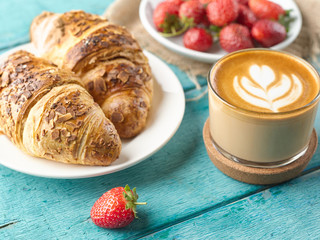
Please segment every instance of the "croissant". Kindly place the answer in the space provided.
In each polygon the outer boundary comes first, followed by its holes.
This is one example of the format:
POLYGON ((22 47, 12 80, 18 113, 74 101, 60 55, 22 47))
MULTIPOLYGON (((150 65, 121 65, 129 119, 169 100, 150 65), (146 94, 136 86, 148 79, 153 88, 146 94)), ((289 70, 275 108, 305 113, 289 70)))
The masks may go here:
POLYGON ((145 127, 152 100, 153 90, 153 79, 148 61, 138 43, 128 31, 123 27, 112 24, 108 21, 97 15, 89 14, 82 11, 72 11, 62 14, 58 14, 49 12, 45 12, 35 18, 31 25, 30 32, 31 40, 42 57, 51 61, 60 67, 69 69, 76 73, 80 78, 86 88, 103 110, 107 118, 109 118, 115 126, 121 138, 130 138, 136 136, 145 127))
POLYGON ((118 158, 121 148, 120 138, 112 123, 105 116, 101 109, 82 85, 81 81, 70 71, 57 68, 56 66, 25 51, 18 51, 8 57, 0 69, 0 130, 19 148, 30 155, 66 163, 89 165, 108 165, 118 158))

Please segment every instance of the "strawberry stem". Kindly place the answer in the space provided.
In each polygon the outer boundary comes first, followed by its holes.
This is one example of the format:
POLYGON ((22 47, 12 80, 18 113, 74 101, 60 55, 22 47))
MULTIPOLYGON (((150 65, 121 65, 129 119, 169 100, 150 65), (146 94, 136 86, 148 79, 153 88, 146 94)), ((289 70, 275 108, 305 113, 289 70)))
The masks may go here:
POLYGON ((189 24, 185 24, 184 23, 183 28, 178 31, 175 31, 177 30, 173 27, 172 26, 171 33, 165 33, 161 32, 160 34, 164 37, 172 37, 180 35, 189 29, 190 25, 189 24))
POLYGON ((292 11, 292 9, 288 10, 286 10, 284 15, 280 15, 279 18, 278 22, 283 25, 286 29, 286 32, 289 32, 290 28, 290 26, 291 22, 295 21, 295 17, 290 16, 290 14, 292 11))
POLYGON ((126 185, 123 192, 123 197, 125 198, 126 202, 125 209, 131 209, 133 213, 135 218, 137 218, 137 214, 136 207, 138 205, 145 205, 148 203, 144 202, 137 202, 138 196, 138 194, 136 192, 136 188, 133 188, 132 191, 128 185, 126 185))
POLYGON ((147 205, 147 202, 133 202, 133 204, 138 205, 147 205))

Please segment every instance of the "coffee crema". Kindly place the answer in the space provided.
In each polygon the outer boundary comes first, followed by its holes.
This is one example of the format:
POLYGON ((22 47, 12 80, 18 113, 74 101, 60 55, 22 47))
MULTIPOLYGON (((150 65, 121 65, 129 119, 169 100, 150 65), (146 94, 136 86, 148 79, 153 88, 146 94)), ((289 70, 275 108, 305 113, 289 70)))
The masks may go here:
POLYGON ((286 112, 300 108, 311 102, 317 95, 319 91, 319 83, 317 80, 317 73, 311 69, 305 67, 306 62, 288 54, 279 52, 260 49, 255 51, 249 51, 239 52, 226 58, 221 60, 216 64, 214 73, 211 74, 210 81, 215 92, 226 102, 237 107, 248 110, 258 112, 286 112))

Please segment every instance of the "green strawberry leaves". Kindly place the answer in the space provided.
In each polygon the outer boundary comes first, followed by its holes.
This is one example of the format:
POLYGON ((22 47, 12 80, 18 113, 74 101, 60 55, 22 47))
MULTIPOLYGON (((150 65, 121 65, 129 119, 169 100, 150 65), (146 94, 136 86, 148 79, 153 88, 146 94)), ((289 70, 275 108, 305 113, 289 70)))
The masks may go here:
POLYGON ((137 193, 136 192, 136 188, 133 188, 132 191, 128 185, 126 185, 124 189, 123 195, 126 201, 125 210, 131 209, 134 214, 134 217, 137 218, 138 218, 137 216, 136 205, 145 205, 148 203, 144 202, 137 202, 138 197, 139 197, 137 193))
POLYGON ((176 32, 182 29, 183 27, 182 23, 180 21, 179 17, 175 15, 166 13, 166 16, 165 21, 159 26, 163 29, 162 33, 165 34, 170 34, 174 32, 176 32))
POLYGON ((286 10, 284 15, 280 15, 279 18, 278 22, 283 25, 286 29, 287 34, 288 33, 290 29, 290 26, 291 22, 295 21, 295 17, 290 16, 290 14, 292 11, 292 9, 288 10, 286 10))
POLYGON ((168 15, 164 24, 161 24, 160 27, 164 30, 160 34, 165 37, 172 37, 180 35, 186 31, 190 28, 194 26, 195 26, 193 18, 190 18, 184 17, 180 19, 180 18, 174 15, 168 15))

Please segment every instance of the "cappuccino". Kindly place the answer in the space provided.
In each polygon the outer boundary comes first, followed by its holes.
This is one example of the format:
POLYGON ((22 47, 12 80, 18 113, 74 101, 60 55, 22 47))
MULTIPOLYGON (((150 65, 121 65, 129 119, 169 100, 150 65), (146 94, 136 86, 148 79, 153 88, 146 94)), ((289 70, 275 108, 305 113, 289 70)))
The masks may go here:
POLYGON ((305 61, 295 56, 282 52, 263 49, 253 49, 240 51, 227 55, 216 63, 211 70, 208 78, 209 94, 210 132, 213 142, 218 150, 227 157, 247 165, 261 167, 274 167, 288 164, 303 154, 307 149, 316 114, 319 97, 319 76, 312 66, 305 61))

